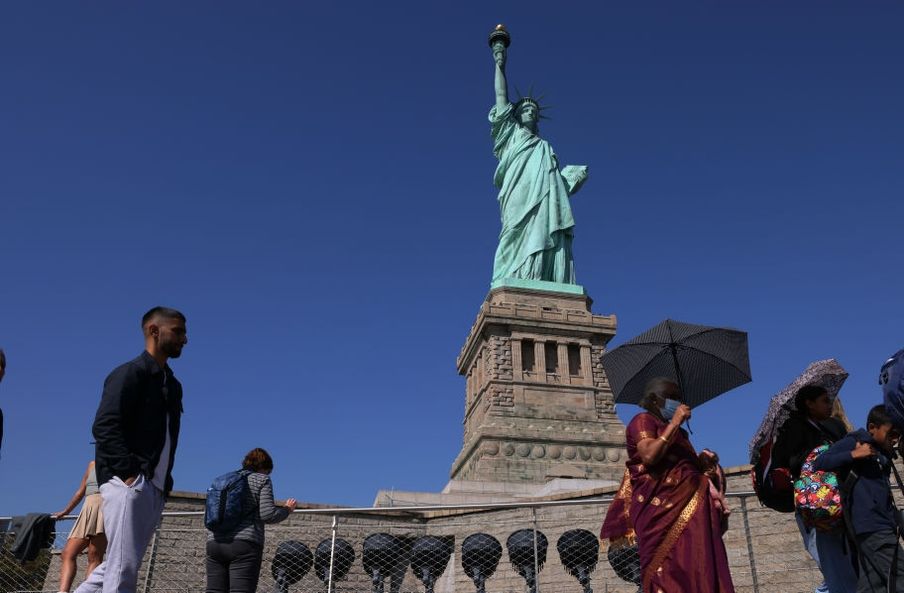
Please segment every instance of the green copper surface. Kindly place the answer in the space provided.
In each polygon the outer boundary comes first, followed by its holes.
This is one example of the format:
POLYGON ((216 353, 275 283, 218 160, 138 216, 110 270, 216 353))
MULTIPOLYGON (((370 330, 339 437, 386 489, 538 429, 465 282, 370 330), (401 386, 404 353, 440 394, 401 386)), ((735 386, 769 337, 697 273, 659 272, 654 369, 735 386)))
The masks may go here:
POLYGON ((587 177, 587 166, 567 166, 561 169, 551 145, 539 136, 538 123, 542 107, 533 99, 510 103, 505 74, 507 47, 500 40, 491 46, 496 66, 495 82, 496 102, 489 114, 495 154, 499 162, 494 177, 494 183, 499 190, 498 198, 502 222, 502 228, 494 262, 492 287, 505 279, 515 279, 545 281, 563 285, 576 285, 572 247, 574 222, 569 197, 579 190, 587 177))

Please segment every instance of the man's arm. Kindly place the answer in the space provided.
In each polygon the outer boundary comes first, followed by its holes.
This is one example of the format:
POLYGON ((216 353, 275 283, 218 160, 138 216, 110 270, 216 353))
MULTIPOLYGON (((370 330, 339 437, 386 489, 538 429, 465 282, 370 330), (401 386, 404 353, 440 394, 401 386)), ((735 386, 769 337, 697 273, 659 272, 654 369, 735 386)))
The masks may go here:
POLYGON ((92 430, 98 452, 109 466, 113 474, 124 480, 137 476, 141 467, 130 451, 125 436, 123 411, 134 394, 135 379, 128 371, 128 367, 120 367, 108 376, 104 386, 103 394, 96 415, 92 430))

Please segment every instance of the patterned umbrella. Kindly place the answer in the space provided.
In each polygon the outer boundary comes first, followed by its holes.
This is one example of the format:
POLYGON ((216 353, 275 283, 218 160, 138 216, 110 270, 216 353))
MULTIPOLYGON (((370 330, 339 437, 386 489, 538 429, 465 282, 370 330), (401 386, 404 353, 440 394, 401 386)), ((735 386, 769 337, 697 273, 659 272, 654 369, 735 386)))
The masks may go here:
POLYGON ((657 376, 676 380, 688 405, 694 407, 751 380, 746 333, 738 330, 690 324, 669 319, 602 356, 602 363, 617 403, 640 403, 646 383, 657 376))
POLYGON ((807 385, 817 385, 825 388, 831 397, 835 399, 848 376, 847 371, 833 358, 812 362, 802 374, 792 381, 788 386, 772 397, 766 414, 749 445, 749 453, 751 457, 751 463, 755 463, 754 455, 758 454, 762 446, 773 440, 776 430, 780 428, 789 417, 794 405, 794 397, 801 388, 807 385))

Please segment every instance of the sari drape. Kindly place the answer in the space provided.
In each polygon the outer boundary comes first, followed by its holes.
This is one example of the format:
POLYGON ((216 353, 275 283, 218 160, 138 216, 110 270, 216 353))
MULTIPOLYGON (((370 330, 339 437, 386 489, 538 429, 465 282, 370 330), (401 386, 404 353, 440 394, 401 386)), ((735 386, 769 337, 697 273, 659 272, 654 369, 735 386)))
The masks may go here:
POLYGON ((711 495, 709 478, 701 471, 697 454, 683 429, 674 435, 665 455, 655 466, 647 467, 641 462, 636 444, 647 438, 657 438, 666 430, 667 424, 649 412, 636 415, 629 424, 626 432, 628 459, 627 466, 631 476, 632 497, 629 512, 637 538, 645 593, 734 593, 725 547, 721 536, 722 514, 711 495))
POLYGON ((631 523, 630 512, 630 507, 632 495, 630 471, 626 468, 620 486, 608 508, 600 533, 600 540, 609 540, 607 559, 611 567, 618 577, 627 582, 640 586, 642 581, 635 533, 631 523))
POLYGON ((630 504, 632 495, 631 486, 631 477, 629 471, 626 467, 620 486, 608 508, 600 533, 600 539, 610 539, 610 545, 635 545, 635 533, 630 520, 630 504))

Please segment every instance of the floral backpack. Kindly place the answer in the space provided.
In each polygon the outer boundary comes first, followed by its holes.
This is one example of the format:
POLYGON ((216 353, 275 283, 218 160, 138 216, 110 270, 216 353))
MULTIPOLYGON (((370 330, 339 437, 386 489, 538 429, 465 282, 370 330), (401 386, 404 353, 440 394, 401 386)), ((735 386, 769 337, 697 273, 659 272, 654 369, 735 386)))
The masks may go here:
POLYGON ((830 444, 823 444, 813 449, 807 456, 802 466, 799 479, 794 482, 794 504, 805 525, 816 529, 822 532, 832 532, 837 531, 843 527, 842 495, 837 473, 829 471, 814 471, 813 465, 817 457, 829 448, 830 444))

